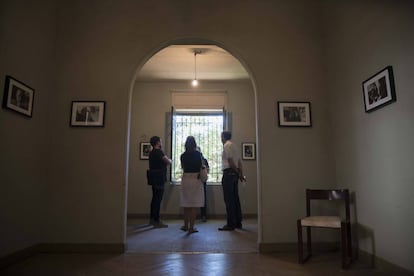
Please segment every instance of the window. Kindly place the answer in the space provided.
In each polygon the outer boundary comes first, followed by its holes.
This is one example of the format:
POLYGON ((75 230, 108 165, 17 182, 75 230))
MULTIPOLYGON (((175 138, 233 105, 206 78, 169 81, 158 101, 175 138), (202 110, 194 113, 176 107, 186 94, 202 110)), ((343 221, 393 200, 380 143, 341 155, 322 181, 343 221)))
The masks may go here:
POLYGON ((180 158, 181 154, 185 151, 185 141, 188 136, 194 136, 199 147, 204 156, 208 161, 210 169, 208 183, 214 183, 221 182, 222 173, 221 168, 221 156, 222 150, 221 133, 223 130, 225 118, 223 110, 178 110, 172 114, 172 121, 171 125, 172 129, 172 152, 171 154, 173 162, 171 166, 171 183, 177 183, 181 181, 182 172, 180 158))

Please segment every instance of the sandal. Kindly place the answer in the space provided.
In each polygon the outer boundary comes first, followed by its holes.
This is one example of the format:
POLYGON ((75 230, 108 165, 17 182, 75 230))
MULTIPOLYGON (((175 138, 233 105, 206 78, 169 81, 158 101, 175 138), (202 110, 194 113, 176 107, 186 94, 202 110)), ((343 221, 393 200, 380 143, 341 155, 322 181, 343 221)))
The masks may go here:
POLYGON ((193 233, 200 232, 195 228, 191 228, 193 229, 189 229, 188 231, 190 234, 193 233))
POLYGON ((179 229, 186 232, 187 230, 188 232, 188 227, 184 226, 183 226, 179 229))

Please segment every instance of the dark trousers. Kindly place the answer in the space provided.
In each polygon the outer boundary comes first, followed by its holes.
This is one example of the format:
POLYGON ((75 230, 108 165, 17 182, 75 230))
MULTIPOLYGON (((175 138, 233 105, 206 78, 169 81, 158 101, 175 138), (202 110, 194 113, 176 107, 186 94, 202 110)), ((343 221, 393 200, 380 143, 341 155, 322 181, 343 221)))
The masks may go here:
POLYGON ((237 172, 223 172, 222 184, 223 190, 224 200, 226 208, 227 218, 227 225, 234 228, 241 226, 242 219, 242 215, 240 202, 238 190, 238 182, 239 178, 237 172))
POLYGON ((164 188, 156 188, 152 187, 152 195, 150 215, 150 219, 154 221, 159 221, 160 219, 160 207, 163 196, 164 190, 164 188))
POLYGON ((206 214, 207 208, 207 201, 206 194, 207 182, 203 182, 204 190, 204 196, 205 202, 203 207, 200 207, 200 214, 201 218, 206 217, 207 217, 207 212, 206 214))

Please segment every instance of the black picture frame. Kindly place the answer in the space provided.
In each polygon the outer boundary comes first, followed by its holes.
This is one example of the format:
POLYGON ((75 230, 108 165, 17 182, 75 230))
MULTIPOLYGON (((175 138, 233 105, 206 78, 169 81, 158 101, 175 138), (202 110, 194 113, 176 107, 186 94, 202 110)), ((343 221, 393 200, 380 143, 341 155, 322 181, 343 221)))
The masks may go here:
POLYGON ((8 109, 23 115, 31 118, 33 114, 34 95, 35 91, 34 89, 22 82, 8 75, 7 75, 5 79, 4 95, 3 102, 3 108, 8 109))
POLYGON ((152 149, 152 147, 150 143, 148 142, 141 142, 140 145, 140 158, 141 160, 145 160, 149 159, 149 155, 152 149))
POLYGON ((312 127, 311 114, 311 106, 310 102, 305 102, 283 101, 277 101, 278 111, 278 123, 279 127, 312 127))
POLYGON ((73 127, 104 127, 105 119, 105 105, 106 105, 105 101, 72 101, 71 105, 70 126, 73 127))
POLYGON ((256 158, 256 152, 255 143, 249 142, 243 142, 242 145, 242 159, 245 160, 255 160, 256 158))
POLYGON ((366 80, 362 82, 363 95, 365 112, 367 113, 371 112, 391 103, 396 101, 396 97, 395 88, 394 78, 392 66, 386 66, 386 67, 372 76, 366 80))

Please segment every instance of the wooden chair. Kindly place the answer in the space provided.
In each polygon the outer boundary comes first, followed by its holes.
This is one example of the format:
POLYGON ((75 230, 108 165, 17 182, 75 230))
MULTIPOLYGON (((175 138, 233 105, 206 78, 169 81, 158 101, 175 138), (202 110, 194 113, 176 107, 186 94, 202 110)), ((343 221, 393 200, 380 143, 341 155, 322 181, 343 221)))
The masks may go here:
POLYGON ((349 267, 352 259, 352 243, 351 236, 350 213, 350 202, 349 191, 346 189, 322 190, 306 189, 306 217, 297 220, 298 248, 298 262, 301 264, 305 263, 312 255, 311 234, 311 227, 331 228, 340 230, 341 237, 342 267, 345 269, 349 267), (345 208, 345 218, 343 219, 339 216, 319 216, 311 215, 311 200, 343 200, 345 208), (303 250, 302 228, 306 227, 307 233, 307 255, 304 259, 303 250))

